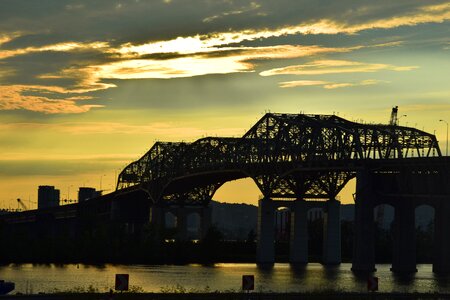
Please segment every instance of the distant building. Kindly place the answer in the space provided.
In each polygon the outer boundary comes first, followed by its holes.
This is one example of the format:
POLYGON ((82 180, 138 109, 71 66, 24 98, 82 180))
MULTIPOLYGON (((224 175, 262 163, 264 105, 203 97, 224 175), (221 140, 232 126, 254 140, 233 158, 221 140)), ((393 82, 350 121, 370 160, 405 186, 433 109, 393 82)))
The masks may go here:
POLYGON ((102 194, 102 192, 100 191, 96 191, 95 188, 87 187, 80 187, 78 193, 78 203, 101 196, 102 194))
POLYGON ((38 191, 38 209, 40 209, 59 206, 60 198, 60 190, 57 189, 56 190, 54 186, 49 186, 43 185, 45 186, 39 186, 38 191))

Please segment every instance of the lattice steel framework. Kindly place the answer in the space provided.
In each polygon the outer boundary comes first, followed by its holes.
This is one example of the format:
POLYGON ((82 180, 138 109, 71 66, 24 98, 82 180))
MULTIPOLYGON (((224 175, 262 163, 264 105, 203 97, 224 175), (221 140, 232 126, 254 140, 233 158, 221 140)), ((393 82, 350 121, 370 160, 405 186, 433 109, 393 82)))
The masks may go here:
POLYGON ((269 113, 264 116, 241 138, 231 138, 209 137, 200 139, 192 143, 169 143, 157 142, 143 157, 127 166, 119 176, 117 190, 143 189, 148 193, 151 200, 156 203, 203 204, 209 201, 217 189, 226 181, 251 176, 265 197, 278 198, 334 198, 350 179, 354 177, 354 161, 442 156, 435 136, 415 128, 392 125, 359 124, 334 115, 279 114, 269 113))

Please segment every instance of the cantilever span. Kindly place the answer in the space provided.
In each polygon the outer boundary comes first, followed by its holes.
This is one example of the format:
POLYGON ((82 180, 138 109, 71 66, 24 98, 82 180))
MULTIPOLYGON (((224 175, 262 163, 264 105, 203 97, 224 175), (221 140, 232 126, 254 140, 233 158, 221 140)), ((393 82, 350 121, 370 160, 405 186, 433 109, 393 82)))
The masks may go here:
POLYGON ((335 115, 277 114, 267 112, 242 138, 214 137, 203 138, 191 143, 177 142, 157 142, 143 157, 127 166, 119 175, 117 188, 118 192, 145 191, 154 203, 207 203, 218 188, 227 181, 251 176, 265 197, 276 198, 327 198, 334 198, 348 181, 356 175, 355 171, 362 162, 369 161, 442 156, 435 135, 413 128, 395 125, 367 124, 352 122, 335 115))

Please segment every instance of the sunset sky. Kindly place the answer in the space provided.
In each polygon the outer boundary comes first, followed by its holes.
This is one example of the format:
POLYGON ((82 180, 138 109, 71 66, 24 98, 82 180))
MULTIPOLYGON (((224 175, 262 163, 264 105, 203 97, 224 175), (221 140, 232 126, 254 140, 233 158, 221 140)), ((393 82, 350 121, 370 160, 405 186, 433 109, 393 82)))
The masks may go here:
MULTIPOLYGON (((0 208, 17 208, 16 198, 25 199, 26 206, 36 207, 38 185, 54 185, 61 190, 61 198, 75 198, 79 186, 91 186, 111 192, 115 186, 115 177, 128 163, 143 155, 156 141, 192 141, 205 136, 241 136, 267 111, 289 113, 337 114, 347 119, 388 124, 392 106, 399 105, 400 125, 414 126, 436 134, 444 154, 446 142, 446 124, 439 119, 450 121, 450 2, 431 0, 362 0, 358 1, 304 0, 250 1, 218 0, 50 1, 1 0, 0 9, 0 208)), ((215 198, 220 201, 256 203, 259 193, 253 183, 245 180, 228 184, 219 190, 215 198)), ((340 200, 351 202, 348 190, 340 200)))

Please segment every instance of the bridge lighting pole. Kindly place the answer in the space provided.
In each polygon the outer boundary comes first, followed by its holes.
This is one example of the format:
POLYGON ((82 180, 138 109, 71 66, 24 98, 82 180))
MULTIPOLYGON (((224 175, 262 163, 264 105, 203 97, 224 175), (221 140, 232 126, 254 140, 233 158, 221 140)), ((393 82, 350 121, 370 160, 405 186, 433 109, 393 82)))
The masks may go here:
POLYGON ((106 176, 106 174, 102 174, 100 177, 100 192, 102 189, 102 180, 103 176, 106 176))
POLYGON ((401 115, 400 118, 399 116, 397 121, 399 126, 400 126, 400 119, 403 117, 407 117, 407 116, 405 113, 404 115, 401 115))
POLYGON ((70 188, 74 185, 69 185, 67 188, 67 200, 70 200, 70 188))
POLYGON ((447 121, 445 120, 441 119, 438 121, 446 123, 446 156, 448 156, 448 139, 449 125, 447 121))

